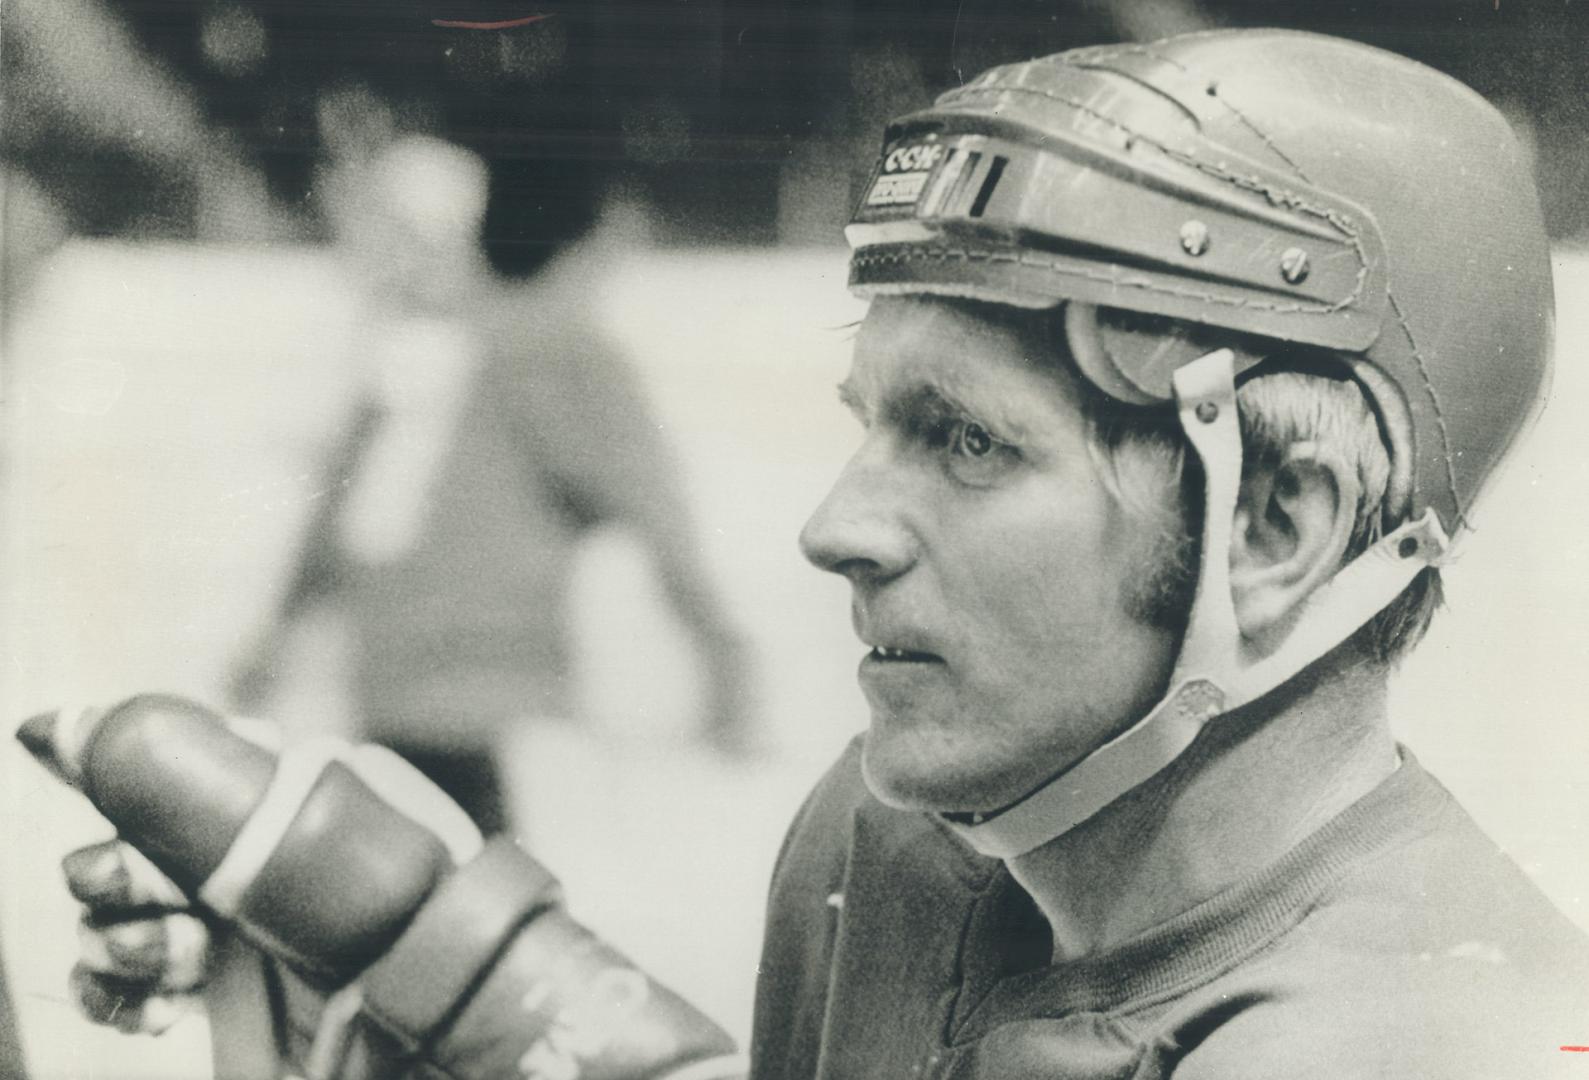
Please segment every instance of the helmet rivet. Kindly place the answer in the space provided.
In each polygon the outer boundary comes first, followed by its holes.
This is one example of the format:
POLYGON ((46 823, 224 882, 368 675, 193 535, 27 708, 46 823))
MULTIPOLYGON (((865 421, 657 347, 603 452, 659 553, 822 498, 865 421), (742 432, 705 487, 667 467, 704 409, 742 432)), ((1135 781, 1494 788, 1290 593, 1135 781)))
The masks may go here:
POLYGON ((1215 402, 1205 401, 1198 404, 1195 409, 1195 415, 1199 421, 1206 424, 1214 422, 1219 414, 1219 407, 1215 402))
POLYGON ((1419 544, 1417 539, 1413 537, 1406 537, 1399 542, 1398 549, 1398 554, 1403 558, 1409 558, 1417 554, 1419 548, 1419 544))
POLYGON ((1292 247, 1282 253, 1280 261, 1281 274, 1285 281, 1293 285, 1301 283, 1308 275, 1310 268, 1308 255, 1302 248, 1292 247))
POLYGON ((1179 233, 1180 244, 1185 252, 1192 256, 1200 256, 1208 250, 1209 244, 1209 232, 1207 226, 1202 222, 1194 219, 1186 221, 1180 228, 1179 233))

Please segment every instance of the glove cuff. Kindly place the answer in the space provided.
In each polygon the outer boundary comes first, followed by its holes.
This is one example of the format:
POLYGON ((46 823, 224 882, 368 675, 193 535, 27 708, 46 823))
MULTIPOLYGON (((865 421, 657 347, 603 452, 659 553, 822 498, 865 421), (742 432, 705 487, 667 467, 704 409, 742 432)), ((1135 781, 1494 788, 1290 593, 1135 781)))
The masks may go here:
POLYGON ((498 837, 435 888, 388 952, 327 1001, 305 1063, 308 1080, 363 1075, 374 1060, 401 1067, 409 1077, 522 1075, 533 1080, 579 1077, 583 1080, 721 1080, 744 1075, 745 1063, 721 1029, 567 916, 556 877, 505 837, 498 837))

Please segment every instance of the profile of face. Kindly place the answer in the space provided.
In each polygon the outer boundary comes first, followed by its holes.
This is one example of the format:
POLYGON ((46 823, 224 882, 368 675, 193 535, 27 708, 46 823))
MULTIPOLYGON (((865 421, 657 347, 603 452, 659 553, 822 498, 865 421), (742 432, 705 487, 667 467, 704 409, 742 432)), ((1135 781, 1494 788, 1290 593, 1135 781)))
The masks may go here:
POLYGON ((1129 597, 1150 571, 1153 546, 1104 481, 1072 375, 1052 359, 1032 320, 999 317, 998 309, 943 300, 900 297, 875 300, 858 333, 851 372, 839 392, 864 429, 863 442, 800 535, 809 561, 850 581, 855 632, 868 648, 858 675, 872 713, 862 758, 867 782, 880 799, 895 806, 944 812, 996 809, 1018 799, 1140 717, 1162 693, 1178 645, 1174 634, 1135 613, 1129 597))

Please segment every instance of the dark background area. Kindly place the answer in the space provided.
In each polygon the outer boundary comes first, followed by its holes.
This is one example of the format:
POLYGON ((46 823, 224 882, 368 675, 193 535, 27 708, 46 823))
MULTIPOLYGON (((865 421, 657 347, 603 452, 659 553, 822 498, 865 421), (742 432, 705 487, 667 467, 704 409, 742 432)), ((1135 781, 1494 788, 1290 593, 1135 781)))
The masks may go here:
MULTIPOLYGON (((394 103, 403 128, 444 135, 483 154, 493 171, 486 241, 499 268, 525 272, 589 224, 601 193, 621 184, 648 197, 668 242, 752 243, 834 240, 850 195, 885 120, 992 64, 1102 41, 1149 37, 1197 26, 1285 25, 1354 37, 1430 63, 1474 86, 1532 129, 1551 232, 1561 238, 1585 229, 1585 52, 1589 12, 1568 0, 1424 0, 1396 3, 1275 3, 1258 0, 981 0, 865 3, 860 0, 340 0, 111 0, 142 52, 193 95, 203 116, 312 238, 320 232, 311 195, 319 147, 314 104, 330 88, 361 84, 394 103)), ((14 17, 4 37, 7 118, 0 154, 63 206, 73 232, 181 237, 194 235, 195 167, 102 124, 89 130, 37 86, 39 34, 14 17)))

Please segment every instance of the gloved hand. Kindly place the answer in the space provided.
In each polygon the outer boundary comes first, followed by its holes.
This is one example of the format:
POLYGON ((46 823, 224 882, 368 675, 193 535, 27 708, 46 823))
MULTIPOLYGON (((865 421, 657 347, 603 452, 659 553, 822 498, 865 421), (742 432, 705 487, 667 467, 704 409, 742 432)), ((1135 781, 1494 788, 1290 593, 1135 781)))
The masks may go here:
POLYGON ((200 706, 172 697, 144 696, 107 710, 33 718, 19 734, 35 755, 83 790, 151 866, 112 844, 73 856, 67 873, 96 926, 77 982, 92 1016, 140 1029, 154 1028, 168 1016, 167 996, 203 981, 204 926, 180 910, 185 898, 197 899, 207 918, 230 926, 280 962, 278 1035, 288 1057, 310 1077, 522 1077, 544 1080, 738 1076, 742 1066, 721 1030, 566 916, 555 878, 509 843, 484 846, 462 812, 398 757, 371 747, 336 756, 323 745, 293 748, 278 760, 200 706))
MULTIPOLYGON (((200 997, 217 965, 216 941, 235 954, 239 951, 228 939, 228 926, 198 905, 136 848, 119 838, 85 847, 68 855, 62 864, 70 893, 85 906, 79 930, 80 959, 69 980, 72 995, 87 1018, 129 1033, 160 1034, 200 1004, 200 997)), ((376 746, 351 747, 339 759, 358 779, 440 838, 455 863, 468 861, 480 852, 483 842, 476 827, 448 798, 389 750, 376 746)), ((60 778, 76 786, 82 782, 80 743, 103 711, 88 710, 58 718, 40 717, 24 725, 19 735, 31 752, 60 778)), ((267 722, 229 716, 222 721, 231 734, 274 758, 280 751, 279 728, 267 722)), ((289 969, 267 970, 270 988, 312 1019, 315 997, 289 969)), ((300 1028, 312 1021, 299 1016, 300 1028)))
POLYGON ((70 978, 71 993, 88 1019, 131 1033, 161 1034, 194 1006, 196 993, 208 978, 212 959, 210 931, 180 890, 137 850, 115 839, 73 851, 62 863, 69 890, 86 908, 79 927, 80 959, 70 978))

